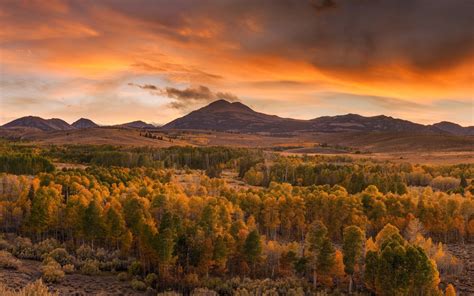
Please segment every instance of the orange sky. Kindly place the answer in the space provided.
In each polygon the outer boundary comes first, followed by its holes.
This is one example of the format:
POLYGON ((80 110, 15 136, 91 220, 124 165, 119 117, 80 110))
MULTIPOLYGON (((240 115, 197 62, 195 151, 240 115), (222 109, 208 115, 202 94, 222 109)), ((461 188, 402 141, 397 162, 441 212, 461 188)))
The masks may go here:
POLYGON ((433 0, 369 1, 315 0, 309 1, 271 0, 253 1, 248 0, 164 1, 140 0, 67 1, 63 0, 4 0, 0 5, 0 124, 21 116, 60 117, 70 122, 80 117, 87 117, 99 123, 110 124, 140 119, 149 122, 164 123, 221 97, 242 101, 260 111, 286 117, 305 118, 348 113, 367 115, 385 114, 422 123, 430 123, 447 120, 473 126, 474 56, 472 2, 468 0, 433 0), (166 90, 184 91, 185 96, 166 90), (195 91, 209 89, 207 95, 195 91))

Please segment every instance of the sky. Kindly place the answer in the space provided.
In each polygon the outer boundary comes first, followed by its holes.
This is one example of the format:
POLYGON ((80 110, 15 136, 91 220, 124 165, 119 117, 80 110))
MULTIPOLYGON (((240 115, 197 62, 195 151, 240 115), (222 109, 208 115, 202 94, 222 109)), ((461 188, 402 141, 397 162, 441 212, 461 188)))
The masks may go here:
POLYGON ((354 113, 369 116, 382 114, 426 124, 447 120, 464 125, 474 125, 474 17, 474 1, 466 0, 177 0, 0 0, 0 125, 22 116, 33 115, 49 118, 61 118, 71 123, 81 117, 89 118, 100 124, 114 124, 137 120, 163 124, 218 99, 243 102, 258 111, 285 117, 309 119, 321 116, 354 113))

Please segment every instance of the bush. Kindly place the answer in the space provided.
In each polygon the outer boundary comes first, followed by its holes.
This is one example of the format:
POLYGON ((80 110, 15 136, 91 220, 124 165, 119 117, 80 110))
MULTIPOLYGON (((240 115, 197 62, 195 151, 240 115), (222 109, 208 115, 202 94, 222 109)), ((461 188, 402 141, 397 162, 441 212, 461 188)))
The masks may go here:
POLYGON ((139 261, 135 261, 131 263, 128 269, 129 273, 132 275, 138 275, 142 274, 142 267, 140 262, 139 261))
POLYGON ((132 289, 136 290, 137 291, 145 291, 147 287, 145 283, 142 281, 135 279, 133 281, 132 279, 131 285, 132 289))
POLYGON ((34 247, 30 239, 28 238, 18 237, 15 239, 14 246, 13 255, 14 255, 19 258, 24 259, 28 259, 37 260, 41 258, 36 255, 36 253, 34 247))
POLYGON ((129 274, 125 272, 122 272, 118 274, 117 277, 119 281, 127 281, 129 278, 129 274))
POLYGON ((95 258, 100 261, 110 261, 107 259, 113 259, 111 258, 107 258, 109 257, 107 252, 106 250, 102 248, 98 248, 95 253, 95 258))
POLYGON ((47 239, 45 240, 44 240, 34 246, 35 252, 36 253, 38 257, 40 257, 51 252, 56 249, 60 247, 60 245, 58 241, 54 239, 47 239))
POLYGON ((62 266, 53 259, 49 257, 45 260, 45 263, 41 268, 43 274, 42 277, 46 282, 55 283, 61 282, 65 275, 65 274, 61 267, 62 266))
POLYGON ((81 269, 81 273, 92 276, 93 275, 98 275, 100 272, 99 266, 99 262, 96 260, 88 260, 82 265, 81 269))
POLYGON ((145 278, 145 282, 148 286, 152 287, 156 287, 155 286, 158 280, 158 276, 154 273, 149 273, 151 274, 147 274, 147 276, 145 278))
POLYGON ((75 266, 72 264, 65 264, 63 267, 63 271, 67 274, 72 274, 75 270, 75 266))
POLYGON ((79 260, 83 260, 84 261, 90 259, 95 259, 94 254, 94 252, 92 248, 86 245, 81 245, 76 251, 76 256, 79 260))
POLYGON ((15 270, 19 268, 20 262, 18 259, 14 258, 14 257, 11 253, 4 251, 0 251, 0 268, 10 269, 14 269, 15 270))
POLYGON ((0 238, 0 250, 11 251, 13 250, 13 247, 9 242, 2 238, 0 238))
POLYGON ((56 248, 47 255, 52 258, 62 265, 70 264, 72 261, 72 259, 68 252, 63 248, 56 248))

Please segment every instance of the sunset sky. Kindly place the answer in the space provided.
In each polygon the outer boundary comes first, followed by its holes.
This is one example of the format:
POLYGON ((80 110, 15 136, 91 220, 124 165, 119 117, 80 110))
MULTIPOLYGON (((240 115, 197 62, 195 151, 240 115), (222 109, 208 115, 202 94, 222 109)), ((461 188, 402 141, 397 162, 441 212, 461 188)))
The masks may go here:
POLYGON ((369 116, 383 114, 423 123, 431 123, 446 120, 474 126, 474 0, 187 0, 75 0, 0 0, 0 125, 21 116, 34 115, 46 118, 59 117, 71 123, 82 116, 103 124, 116 124, 139 119, 154 123, 164 123, 217 99, 240 101, 261 112, 287 117, 306 119, 327 115, 354 113, 369 116))

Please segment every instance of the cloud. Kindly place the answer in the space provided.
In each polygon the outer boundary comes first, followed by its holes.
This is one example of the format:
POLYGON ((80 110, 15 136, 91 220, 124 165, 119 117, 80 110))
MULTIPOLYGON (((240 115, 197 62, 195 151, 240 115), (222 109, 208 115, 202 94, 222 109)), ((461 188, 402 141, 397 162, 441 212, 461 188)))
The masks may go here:
MULTIPOLYGON (((140 112, 148 112, 149 103, 158 104, 168 101, 173 109, 164 108, 169 119, 189 108, 220 98, 236 100, 235 93, 256 105, 279 111, 282 116, 291 111, 288 106, 295 106, 292 116, 298 112, 304 112, 311 100, 317 101, 316 93, 329 92, 372 96, 363 103, 387 114, 400 107, 413 120, 418 119, 416 113, 424 113, 436 108, 432 103, 444 98, 471 103, 473 79, 472 71, 474 65, 473 0, 231 0, 190 1, 186 0, 85 0, 81 1, 59 0, 44 1, 36 0, 12 1, 0 1, 0 75, 10 83, 0 91, 4 100, 18 101, 18 108, 29 105, 20 98, 62 97, 73 102, 86 92, 93 111, 96 107, 94 102, 101 102, 111 119, 112 107, 104 98, 107 94, 110 100, 129 96, 144 103, 140 112), (131 92, 127 87, 128 81, 160 81, 160 86, 142 85, 131 92), (48 91, 14 84, 23 81, 29 86, 41 83, 47 77, 48 91), (64 80, 81 81, 81 87, 65 87, 64 80), (151 100, 143 91, 163 96, 164 100, 151 100), (194 87, 166 91, 166 86, 189 85, 194 87), (108 80, 123 75, 127 77, 109 86, 108 80), (420 103, 411 106, 385 98, 420 103), (185 98, 191 92, 194 98, 185 98)), ((464 121, 472 125, 472 108, 457 108, 455 104, 445 104, 446 112, 440 120, 457 120, 461 113, 464 121)), ((322 115, 333 107, 351 109, 353 100, 346 99, 344 103, 332 99, 319 111, 322 115)), ((3 104, 3 112, 9 114, 14 106, 3 104)), ((121 107, 118 101, 114 111, 121 107)), ((151 122, 155 118, 143 118, 151 122)))
POLYGON ((142 85, 133 83, 128 83, 129 86, 136 86, 142 89, 154 91, 159 90, 159 88, 154 85, 148 84, 146 84, 142 85))
POLYGON ((226 1, 216 0, 192 2, 181 0, 154 5, 157 1, 140 0, 131 2, 112 0, 105 2, 110 8, 137 19, 145 20, 155 25, 154 32, 165 35, 179 42, 187 44, 208 44, 217 40, 222 44, 233 45, 241 54, 273 54, 296 59, 304 59, 320 69, 336 71, 367 71, 357 75, 373 74, 374 68, 395 63, 403 63, 416 70, 430 71, 459 64, 468 57, 472 57, 474 48, 474 37, 471 29, 474 25, 471 11, 474 7, 471 0, 375 0, 355 0, 351 1, 331 0, 311 0, 303 1, 281 0, 230 0, 226 1))
POLYGON ((334 0, 312 0, 311 3, 311 4, 316 10, 320 11, 331 8, 335 8, 337 4, 336 4, 334 0))
POLYGON ((239 101, 239 98, 235 95, 231 93, 227 92, 216 92, 212 91, 209 87, 201 85, 194 87, 189 87, 184 89, 180 89, 171 87, 160 88, 154 85, 148 84, 144 84, 128 83, 128 85, 137 87, 146 90, 150 91, 151 94, 164 96, 173 99, 169 106, 175 109, 186 109, 194 105, 201 103, 209 103, 221 99, 231 101, 239 101))

